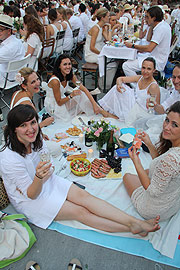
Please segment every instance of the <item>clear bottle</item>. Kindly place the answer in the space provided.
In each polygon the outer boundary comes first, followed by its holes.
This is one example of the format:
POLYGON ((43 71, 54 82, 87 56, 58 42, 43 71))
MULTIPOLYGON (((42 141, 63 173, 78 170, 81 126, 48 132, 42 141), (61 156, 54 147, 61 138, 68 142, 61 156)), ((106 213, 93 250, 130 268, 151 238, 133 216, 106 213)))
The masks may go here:
POLYGON ((106 150, 108 155, 113 157, 114 156, 115 144, 113 140, 114 130, 111 130, 109 141, 107 142, 107 146, 106 150))
POLYGON ((2 122, 4 120, 3 117, 2 109, 0 107, 0 122, 2 122))

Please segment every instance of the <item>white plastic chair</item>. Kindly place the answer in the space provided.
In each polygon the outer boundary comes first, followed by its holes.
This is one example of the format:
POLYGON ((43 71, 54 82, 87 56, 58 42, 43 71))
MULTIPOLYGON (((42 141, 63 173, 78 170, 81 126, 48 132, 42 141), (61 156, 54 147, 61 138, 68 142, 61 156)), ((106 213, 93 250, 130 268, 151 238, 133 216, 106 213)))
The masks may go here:
POLYGON ((4 85, 0 86, 0 99, 5 105, 2 107, 1 108, 7 107, 10 108, 10 107, 7 102, 3 99, 4 93, 4 91, 12 88, 17 86, 18 84, 18 82, 14 79, 15 80, 10 80, 8 79, 9 73, 13 72, 13 73, 17 74, 20 69, 24 67, 28 66, 30 60, 31 54, 28 55, 23 58, 24 59, 11 61, 8 64, 7 70, 6 72, 4 85))
POLYGON ((40 57, 42 49, 42 45, 41 45, 38 52, 33 66, 33 70, 36 71, 38 70, 38 60, 40 57))

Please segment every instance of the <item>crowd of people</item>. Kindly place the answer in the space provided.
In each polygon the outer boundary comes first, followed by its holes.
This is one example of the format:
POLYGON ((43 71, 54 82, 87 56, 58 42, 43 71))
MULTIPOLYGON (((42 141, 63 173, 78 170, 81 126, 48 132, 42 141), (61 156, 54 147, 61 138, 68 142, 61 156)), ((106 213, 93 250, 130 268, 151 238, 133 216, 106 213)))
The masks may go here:
POLYGON ((146 1, 132 4, 113 1, 89 2, 83 3, 79 0, 59 2, 40 2, 36 1, 32 4, 15 3, 9 0, 9 5, 3 5, 3 14, 0 14, 0 80, 3 82, 9 61, 21 59, 26 55, 31 54, 29 66, 23 68, 16 74, 9 74, 12 80, 15 76, 20 88, 12 96, 7 122, 4 132, 5 143, 0 152, 0 169, 10 201, 18 211, 25 214, 31 222, 42 228, 47 228, 53 220, 76 220, 100 230, 111 232, 130 232, 144 236, 151 231, 159 230, 159 220, 165 220, 176 214, 180 208, 179 190, 180 158, 180 63, 173 68, 172 81, 175 89, 167 99, 161 102, 161 90, 153 75, 156 70, 163 71, 169 57, 171 41, 171 30, 170 23, 175 19, 180 18, 180 6, 171 13, 167 5, 160 7, 153 0, 151 4, 146 1), (137 171, 137 175, 125 174, 123 179, 125 186, 134 206, 142 217, 147 220, 143 221, 130 216, 106 202, 95 197, 66 180, 56 175, 52 169, 52 163, 40 161, 40 153, 47 149, 44 139, 49 139, 41 130, 44 126, 51 125, 55 118, 61 121, 69 121, 80 113, 84 113, 88 116, 99 114, 124 121, 132 124, 139 118, 150 117, 149 108, 149 99, 152 94, 156 97, 153 101, 154 109, 157 114, 167 114, 159 142, 155 147, 145 131, 138 135, 147 146, 153 159, 149 170, 144 170, 135 147, 129 148, 129 155, 137 171), (125 76, 119 76, 115 84, 102 99, 96 102, 86 87, 81 83, 73 72, 71 58, 67 53, 72 49, 72 30, 79 28, 78 42, 85 41, 84 57, 87 62, 98 63, 98 58, 105 41, 109 41, 126 27, 132 27, 133 20, 140 21, 139 37, 141 40, 139 44, 125 41, 125 47, 138 49, 137 59, 125 61, 122 66, 125 76), (58 56, 53 67, 52 75, 47 83, 45 103, 45 109, 52 116, 40 122, 33 99, 33 95, 39 92, 40 84, 36 59, 39 49, 45 39, 54 37, 54 40, 60 31, 65 31, 63 49, 64 53, 58 56), (14 23, 12 17, 23 17, 23 26, 20 32, 24 42, 14 36, 14 23), (76 87, 71 93, 67 94, 70 80, 76 87))

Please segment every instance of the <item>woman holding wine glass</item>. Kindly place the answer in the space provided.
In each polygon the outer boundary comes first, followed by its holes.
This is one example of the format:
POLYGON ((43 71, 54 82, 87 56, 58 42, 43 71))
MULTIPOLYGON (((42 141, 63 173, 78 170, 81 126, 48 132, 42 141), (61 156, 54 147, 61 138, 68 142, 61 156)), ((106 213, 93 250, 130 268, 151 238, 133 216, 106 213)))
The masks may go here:
POLYGON ((50 108, 54 107, 54 114, 55 118, 60 119, 63 121, 69 121, 80 113, 84 113, 89 116, 96 114, 101 114, 105 117, 115 117, 115 116, 107 112, 100 107, 95 101, 90 93, 86 87, 85 88, 73 73, 72 68, 70 57, 64 54, 59 56, 54 66, 53 74, 48 83, 48 86, 46 90, 45 107, 48 113, 50 113, 50 108), (77 87, 68 95, 64 94, 69 90, 69 81, 72 81, 77 87))
POLYGON ((115 115, 121 120, 125 120, 128 125, 131 125, 137 120, 144 117, 149 117, 152 115, 148 112, 153 112, 149 108, 152 102, 152 96, 155 97, 154 101, 158 104, 160 104, 160 90, 158 85, 156 81, 153 76, 153 74, 156 68, 156 63, 153 57, 148 57, 143 61, 141 71, 141 75, 122 77, 117 78, 116 85, 112 87, 110 91, 101 99, 100 98, 99 103, 104 110, 106 110, 115 115), (131 83, 136 82, 136 89, 133 89, 126 85, 127 83, 131 83))

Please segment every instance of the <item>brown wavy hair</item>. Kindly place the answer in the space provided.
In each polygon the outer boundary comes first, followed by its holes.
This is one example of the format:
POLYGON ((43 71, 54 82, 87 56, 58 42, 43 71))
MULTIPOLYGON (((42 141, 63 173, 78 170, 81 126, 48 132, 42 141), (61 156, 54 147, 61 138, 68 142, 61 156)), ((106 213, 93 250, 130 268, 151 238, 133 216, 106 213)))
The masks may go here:
MULTIPOLYGON (((172 146, 172 145, 171 141, 163 138, 162 135, 162 131, 160 135, 160 139, 159 141, 156 145, 159 156, 160 155, 168 151, 172 146)), ((178 101, 176 102, 172 105, 171 106, 167 111, 167 115, 171 112, 178 113, 180 117, 180 101, 178 101)))
POLYGON ((31 34, 36 33, 39 37, 42 43, 44 41, 45 35, 43 24, 41 23, 39 19, 38 19, 32 15, 25 15, 23 18, 25 26, 26 24, 27 26, 27 34, 25 38, 25 40, 26 42, 28 38, 31 34))

